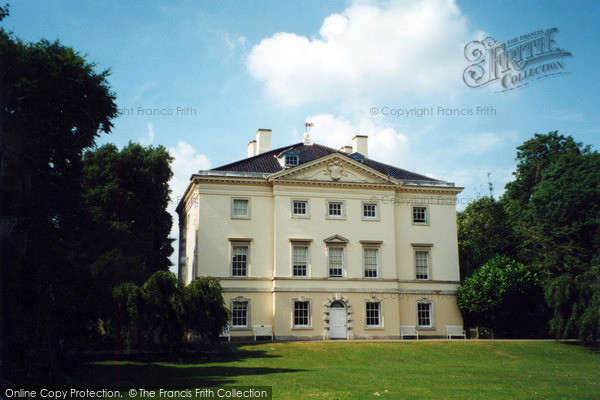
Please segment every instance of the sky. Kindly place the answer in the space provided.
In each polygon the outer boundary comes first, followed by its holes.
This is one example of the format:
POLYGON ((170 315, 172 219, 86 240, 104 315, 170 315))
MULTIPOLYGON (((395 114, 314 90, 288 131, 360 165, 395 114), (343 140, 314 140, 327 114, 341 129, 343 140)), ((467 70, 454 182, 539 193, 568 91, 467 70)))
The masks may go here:
MULTIPOLYGON (((450 182, 465 188, 459 196, 458 211, 479 196, 488 195, 488 179, 493 185, 493 195, 500 196, 515 169, 516 147, 535 134, 556 130, 596 149, 600 148, 600 81, 599 77, 600 1, 527 1, 484 2, 472 0, 272 1, 185 1, 41 0, 10 2, 10 16, 1 23, 24 41, 57 40, 87 56, 99 72, 110 68, 109 82, 122 115, 114 120, 113 132, 100 138, 97 144, 114 143, 121 147, 132 141, 154 146, 163 145, 174 155, 171 213, 194 172, 223 165, 246 157, 246 146, 260 128, 272 129, 272 148, 301 142, 305 122, 315 123, 309 134, 313 142, 337 148, 350 144, 355 134, 369 135, 369 158, 450 182), (466 58, 465 48, 470 42, 491 38, 510 47, 512 43, 527 44, 551 30, 551 57, 536 59, 538 66, 555 65, 522 82, 526 85, 506 91, 499 79, 477 88, 468 86, 462 76, 477 60, 466 58), (560 49, 571 54, 563 57, 553 56, 560 49)), ((177 218, 171 235, 177 238, 177 218)), ((509 78, 519 72, 508 69, 509 78)))

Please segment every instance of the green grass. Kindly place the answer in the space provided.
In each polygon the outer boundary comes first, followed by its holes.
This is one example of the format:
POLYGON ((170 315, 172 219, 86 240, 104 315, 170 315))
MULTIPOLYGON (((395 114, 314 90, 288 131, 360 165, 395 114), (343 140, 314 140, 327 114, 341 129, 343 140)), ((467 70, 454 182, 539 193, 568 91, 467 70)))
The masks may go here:
POLYGON ((376 342, 316 342, 266 343, 236 346, 237 356, 220 361, 196 364, 179 362, 124 362, 108 361, 89 363, 77 373, 76 377, 90 384, 107 385, 116 383, 132 384, 136 387, 179 385, 194 387, 211 387, 223 385, 260 385, 273 386, 273 399, 499 399, 600 399, 600 352, 576 346, 547 341, 458 341, 438 341, 376 342))

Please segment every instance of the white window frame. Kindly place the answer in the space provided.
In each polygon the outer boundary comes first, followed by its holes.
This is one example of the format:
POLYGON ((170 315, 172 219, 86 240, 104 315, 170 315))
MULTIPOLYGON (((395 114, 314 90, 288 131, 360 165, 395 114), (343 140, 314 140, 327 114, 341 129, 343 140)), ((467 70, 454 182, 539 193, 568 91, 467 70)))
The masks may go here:
POLYGON ((310 268, 310 257, 311 251, 310 246, 311 240, 296 240, 290 239, 291 244, 290 257, 290 276, 294 278, 300 278, 298 279, 306 278, 310 277, 311 273, 310 268), (306 276, 294 275, 294 267, 295 263, 294 256, 294 249, 302 247, 305 248, 307 252, 306 257, 306 276))
POLYGON ((337 279, 346 277, 346 255, 345 246, 339 245, 327 245, 327 277, 337 279), (330 253, 332 249, 337 249, 341 250, 341 275, 336 275, 332 276, 331 274, 330 253))
POLYGON ((283 162, 284 166, 289 168, 293 167, 298 166, 300 162, 300 158, 299 155, 295 154, 287 154, 282 158, 284 158, 283 162), (289 163, 288 162, 288 156, 289 158, 294 157, 297 162, 293 164, 289 163))
POLYGON ((290 213, 292 218, 301 218, 306 219, 310 218, 310 203, 309 199, 305 199, 296 198, 292 199, 291 198, 290 207, 290 213), (306 203, 306 214, 296 214, 294 211, 294 203, 297 202, 302 202, 306 203))
POLYGON ((383 306, 383 302, 379 299, 372 297, 364 300, 364 304, 365 316, 364 325, 364 329, 384 329, 383 306), (378 304, 378 315, 379 325, 368 325, 368 304, 378 304))
POLYGON ((413 245, 413 256, 414 274, 415 280, 422 281, 428 281, 432 280, 432 255, 431 246, 422 244, 420 245, 413 245), (418 276, 417 253, 427 253, 427 278, 419 278, 418 276))
POLYGON ((327 200, 326 203, 326 217, 327 219, 338 220, 345 220, 346 218, 346 202, 343 200, 327 200), (330 204, 332 204, 333 203, 337 203, 341 204, 341 215, 330 215, 330 204))
POLYGON ((415 307, 416 317, 416 321, 417 329, 431 330, 435 330, 434 307, 433 301, 425 298, 417 301, 415 307), (429 319, 430 325, 419 325, 419 305, 424 304, 429 305, 429 319))
POLYGON ((240 296, 230 300, 230 308, 232 312, 230 323, 230 330, 249 330, 251 326, 251 303, 250 299, 240 296), (234 311, 234 303, 246 303, 246 325, 233 325, 234 311))
POLYGON ((230 212, 230 218, 233 219, 250 219, 251 217, 251 199, 247 197, 232 197, 231 199, 230 212), (234 209, 235 209, 234 205, 236 201, 246 201, 247 203, 247 214, 245 215, 235 215, 234 213, 234 209))
POLYGON ((229 252, 230 266, 230 276, 233 278, 246 278, 250 276, 251 258, 251 243, 252 239, 236 239, 230 238, 229 252), (246 262, 246 275, 234 275, 234 269, 233 271, 234 263, 233 257, 234 255, 234 247, 247 247, 246 262))
POLYGON ((363 278, 368 279, 380 279, 380 250, 378 246, 367 246, 363 245, 362 253, 363 269, 363 278), (366 260, 366 251, 376 251, 375 258, 375 276, 366 276, 367 267, 366 260))
POLYGON ((292 299, 291 321, 292 329, 295 330, 309 329, 313 329, 313 323, 312 300, 307 298, 303 296, 299 296, 301 297, 292 299), (308 304, 308 325, 295 325, 296 320, 295 316, 296 308, 296 302, 303 302, 308 304))
POLYGON ((375 202, 362 202, 361 205, 361 220, 366 221, 379 221, 380 219, 379 204, 375 202), (372 205, 374 206, 375 216, 366 216, 365 213, 365 206, 368 205, 372 205))
POLYGON ((410 216, 412 224, 415 225, 427 226, 430 225, 430 211, 428 206, 424 205, 416 204, 418 205, 412 205, 411 210, 411 216, 410 216), (414 215, 415 211, 415 208, 423 208, 425 213, 425 221, 423 222, 419 221, 415 221, 414 215))

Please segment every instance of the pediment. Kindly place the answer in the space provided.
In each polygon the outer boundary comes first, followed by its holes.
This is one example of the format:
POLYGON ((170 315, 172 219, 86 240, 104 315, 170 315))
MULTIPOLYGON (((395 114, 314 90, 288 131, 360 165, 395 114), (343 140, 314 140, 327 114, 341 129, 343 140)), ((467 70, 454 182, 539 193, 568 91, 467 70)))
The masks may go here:
POLYGON ((270 176, 269 179, 275 181, 306 181, 329 182, 352 183, 375 184, 400 184, 397 180, 388 176, 353 159, 336 153, 334 153, 312 161, 277 173, 270 176))
POLYGON ((346 244, 350 241, 349 240, 341 236, 336 234, 337 235, 334 235, 325 239, 324 240, 325 243, 330 244, 346 244))

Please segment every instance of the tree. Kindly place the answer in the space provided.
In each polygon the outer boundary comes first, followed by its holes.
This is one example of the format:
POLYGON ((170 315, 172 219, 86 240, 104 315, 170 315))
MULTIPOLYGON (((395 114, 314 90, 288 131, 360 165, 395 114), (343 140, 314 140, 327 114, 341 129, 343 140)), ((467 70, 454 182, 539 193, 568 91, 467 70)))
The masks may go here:
POLYGON ((153 147, 144 147, 139 144, 131 142, 120 151, 114 144, 107 144, 86 152, 83 159, 83 205, 87 213, 88 222, 84 224, 85 228, 82 258, 84 263, 90 265, 96 296, 103 300, 99 302, 98 317, 109 318, 112 291, 120 282, 131 281, 141 286, 155 271, 166 271, 171 264, 169 257, 173 250, 169 236, 172 225, 172 216, 165 210, 170 200, 168 183, 172 176, 170 164, 173 159, 163 146, 153 147))
POLYGON ((545 306, 542 282, 539 272, 532 268, 516 262, 504 255, 497 255, 474 272, 472 276, 464 280, 458 291, 458 305, 470 323, 474 325, 481 325, 491 329, 494 333, 502 337, 542 337, 546 335, 548 316, 545 306))
POLYGON ((200 277, 187 286, 183 290, 184 301, 186 312, 186 326, 187 330, 193 331, 202 338, 209 341, 216 340, 223 328, 228 322, 230 315, 228 310, 225 305, 222 295, 222 287, 218 279, 210 277, 200 277))
MULTIPOLYGON (((81 191, 80 187, 82 151, 93 145, 100 132, 109 132, 112 126, 111 120, 117 113, 115 98, 108 85, 109 71, 96 72, 95 67, 73 49, 54 42, 24 43, 0 27, 0 186, 2 199, 0 240, 2 288, 2 320, 4 351, 2 362, 3 373, 15 382, 29 374, 28 382, 48 380, 60 372, 59 355, 85 343, 89 298, 86 287, 89 282, 87 274, 75 260, 79 231, 81 191)), ((7 11, 4 7, 0 13, 3 18, 7 11)))
POLYGON ((514 233, 507 214, 502 203, 490 196, 481 198, 470 204, 461 212, 457 213, 459 256, 460 272, 463 279, 468 277, 478 268, 497 254, 503 254, 514 255, 515 242, 514 233))

